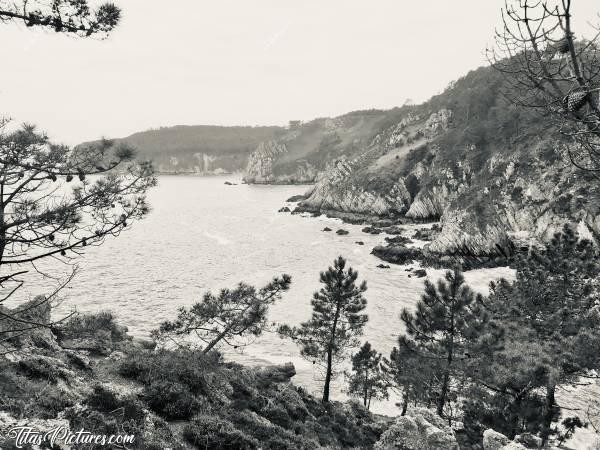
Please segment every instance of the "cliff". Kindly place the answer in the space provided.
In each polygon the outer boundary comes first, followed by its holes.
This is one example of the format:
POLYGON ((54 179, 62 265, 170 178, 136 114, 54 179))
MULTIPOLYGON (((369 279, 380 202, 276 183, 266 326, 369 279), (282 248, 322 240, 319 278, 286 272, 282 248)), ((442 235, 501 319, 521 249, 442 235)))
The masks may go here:
MULTIPOLYGON (((341 155, 324 157, 320 167, 325 168, 314 177, 315 183, 300 207, 317 212, 339 211, 424 221, 440 221, 441 232, 427 247, 433 253, 471 253, 475 255, 498 255, 514 246, 527 247, 551 236, 566 223, 576 223, 580 234, 594 238, 600 233, 600 188, 595 177, 572 166, 564 157, 567 142, 534 111, 521 109, 507 103, 501 94, 502 80, 491 68, 480 68, 454 83, 444 92, 421 105, 409 106, 387 112, 387 119, 378 123, 381 128, 375 135, 362 139, 362 148, 349 151, 341 148, 341 155)), ((291 160, 291 149, 273 156, 267 180, 279 180, 275 162, 284 154, 291 160)), ((261 159, 256 151, 252 158, 261 159)))

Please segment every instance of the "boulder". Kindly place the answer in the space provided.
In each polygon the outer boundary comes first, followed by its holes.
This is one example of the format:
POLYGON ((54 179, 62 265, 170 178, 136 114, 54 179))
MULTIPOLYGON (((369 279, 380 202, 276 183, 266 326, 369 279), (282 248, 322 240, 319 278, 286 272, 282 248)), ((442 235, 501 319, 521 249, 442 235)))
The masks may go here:
POLYGON ((296 372, 294 364, 290 362, 280 365, 270 366, 263 369, 260 374, 262 377, 274 382, 288 382, 292 377, 296 375, 296 372))
POLYGON ((503 448, 511 442, 509 438, 502 434, 492 429, 486 429, 483 434, 483 444, 484 450, 499 450, 503 448))
POLYGON ((362 241, 356 241, 354 242, 358 245, 362 245, 360 246, 364 245, 364 242, 362 241))
POLYGON ((521 433, 523 434, 516 435, 514 439, 516 443, 522 444, 526 447, 531 448, 542 448, 542 438, 541 438, 530 433, 521 433))
POLYGON ((415 276, 419 278, 426 277, 427 275, 427 273, 425 269, 417 269, 413 272, 415 276))
POLYGON ((381 229, 371 226, 366 226, 368 227, 364 227, 361 231, 365 233, 376 235, 381 233, 382 231, 381 229))
POLYGON ((34 347, 50 350, 56 350, 58 347, 55 337, 51 330, 51 306, 44 296, 36 296, 33 300, 24 303, 13 309, 0 306, 0 311, 6 319, 0 322, 0 332, 3 337, 7 339, 7 342, 21 348, 34 347), (21 322, 22 319, 30 323, 21 322), (18 320, 13 320, 7 317, 11 317, 18 320))
POLYGON ((350 233, 346 230, 342 229, 338 229, 336 232, 337 235, 347 235, 350 233))
POLYGON ((290 208, 289 208, 286 206, 283 207, 278 210, 278 212, 283 213, 287 212, 291 212, 290 208))
POLYGON ((375 450, 390 450, 394 449, 403 450, 416 450, 420 448, 419 435, 419 430, 414 420, 408 416, 402 416, 397 419, 395 423, 386 430, 374 447, 375 450))
POLYGON ((388 269, 391 267, 388 265, 383 264, 379 264, 375 267, 383 269, 388 269))
POLYGON ((87 351, 93 354, 106 356, 112 352, 113 344, 111 337, 111 332, 108 330, 96 330, 92 336, 76 337, 60 341, 60 346, 65 349, 80 351, 87 351))
POLYGON ((332 229, 328 227, 326 227, 321 231, 328 232, 332 231, 332 229))
POLYGON ((453 429, 447 425, 445 421, 433 412, 425 408, 415 408, 407 414, 409 415, 399 417, 394 424, 383 433, 379 441, 375 444, 374 448, 380 450, 390 450, 394 449, 411 450, 460 450, 453 429))

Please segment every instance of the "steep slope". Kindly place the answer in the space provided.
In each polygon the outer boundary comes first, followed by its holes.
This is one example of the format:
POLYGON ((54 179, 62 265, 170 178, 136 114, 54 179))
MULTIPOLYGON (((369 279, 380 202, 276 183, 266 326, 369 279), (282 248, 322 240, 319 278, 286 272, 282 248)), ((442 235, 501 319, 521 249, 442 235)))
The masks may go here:
POLYGON ((376 135, 396 121, 402 113, 402 109, 399 108, 387 111, 375 110, 358 111, 334 118, 322 118, 292 127, 278 139, 264 142, 260 144, 250 158, 245 174, 245 182, 258 184, 265 183, 313 183, 320 172, 326 170, 333 161, 358 155, 371 145, 376 135))
POLYGON ((584 236, 595 237, 600 233, 600 183, 591 175, 574 168, 560 156, 566 143, 535 111, 520 109, 508 104, 501 95, 501 77, 490 68, 479 68, 457 81, 444 92, 421 105, 403 108, 397 111, 395 123, 382 130, 360 149, 322 162, 328 169, 316 176, 316 183, 301 206, 314 211, 331 210, 385 216, 404 216, 414 220, 441 221, 442 231, 429 246, 430 251, 440 253, 470 253, 478 255, 499 254, 510 250, 513 245, 527 246, 551 236, 567 222, 576 223, 584 236))
POLYGON ((161 173, 200 173, 204 174, 225 173, 240 171, 246 167, 249 156, 261 142, 276 139, 283 134, 285 128, 273 126, 268 127, 230 126, 232 127, 199 125, 200 126, 183 126, 165 127, 136 133, 130 136, 115 140, 130 144, 137 148, 140 158, 153 160, 157 171, 161 173))

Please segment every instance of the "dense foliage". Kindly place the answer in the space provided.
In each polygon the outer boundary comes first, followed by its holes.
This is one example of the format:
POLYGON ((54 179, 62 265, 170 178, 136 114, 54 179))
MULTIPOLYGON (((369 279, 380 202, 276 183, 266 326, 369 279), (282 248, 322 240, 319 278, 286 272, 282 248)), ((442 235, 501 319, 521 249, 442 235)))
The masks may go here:
POLYGON ((362 294, 367 290, 366 281, 357 286, 358 273, 350 267, 346 270, 346 260, 340 256, 334 261, 334 265, 320 275, 320 282, 324 285, 319 291, 314 293, 312 302, 313 312, 311 319, 297 327, 281 326, 279 331, 282 336, 289 337, 300 345, 302 356, 321 366, 324 372, 323 403, 329 402, 329 393, 331 380, 336 376, 335 368, 345 357, 348 350, 358 345, 358 337, 361 333, 368 317, 362 313, 366 306, 366 300, 362 294))

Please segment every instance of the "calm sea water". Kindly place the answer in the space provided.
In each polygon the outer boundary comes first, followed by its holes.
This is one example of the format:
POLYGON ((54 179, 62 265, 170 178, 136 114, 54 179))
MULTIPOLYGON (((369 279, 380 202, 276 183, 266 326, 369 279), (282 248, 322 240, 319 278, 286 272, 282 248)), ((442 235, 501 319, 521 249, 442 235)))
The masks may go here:
MULTIPOLYGON (((334 219, 304 217, 277 212, 290 196, 304 192, 308 186, 225 186, 224 181, 240 182, 234 177, 162 176, 148 197, 153 209, 146 219, 135 224, 131 230, 99 247, 91 248, 79 262, 81 271, 66 291, 59 312, 75 308, 79 311, 112 310, 134 335, 145 336, 162 321, 174 317, 178 307, 199 301, 203 292, 233 286, 241 280, 259 287, 276 275, 287 273, 293 277, 292 288, 270 311, 270 321, 297 324, 308 319, 311 313, 310 298, 319 287, 318 276, 339 255, 344 256, 368 284, 367 298, 369 319, 363 338, 385 355, 396 345, 398 334, 403 331, 399 317, 402 308, 414 306, 423 289, 423 279, 411 278, 405 267, 377 268, 381 261, 370 254, 372 247, 383 242, 385 235, 374 236, 360 232, 362 227, 344 224, 334 219), (344 236, 334 234, 339 227, 351 232, 344 236), (334 232, 322 232, 325 226, 332 228, 334 232)), ((314 373, 312 364, 301 359, 296 345, 267 333, 242 352, 228 352, 226 357, 250 364, 293 362, 299 372, 294 381, 316 392, 320 385, 320 374, 314 373)), ((465 276, 474 289, 485 292, 490 281, 499 277, 512 275, 508 269, 470 271, 465 276)), ((394 413, 393 401, 375 405, 375 411, 394 413)), ((31 283, 28 288, 30 295, 45 292, 45 285, 31 283)), ((344 398, 339 381, 333 398, 344 398)), ((443 271, 427 270, 430 278, 438 278, 443 271)))

